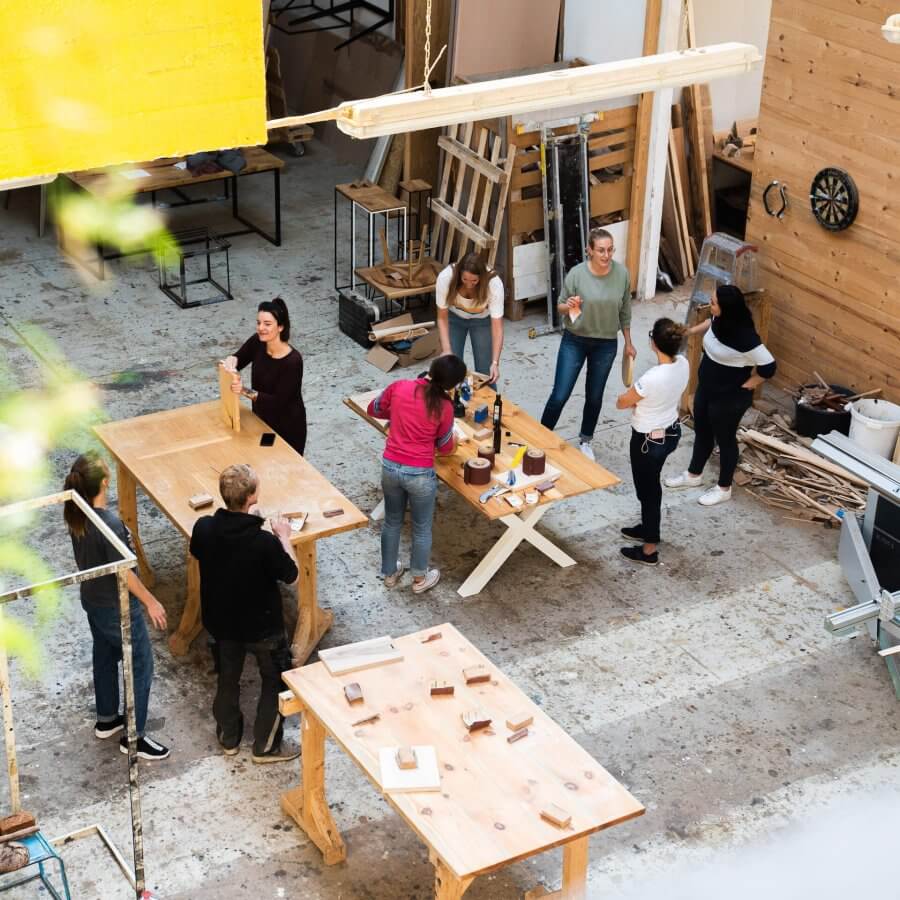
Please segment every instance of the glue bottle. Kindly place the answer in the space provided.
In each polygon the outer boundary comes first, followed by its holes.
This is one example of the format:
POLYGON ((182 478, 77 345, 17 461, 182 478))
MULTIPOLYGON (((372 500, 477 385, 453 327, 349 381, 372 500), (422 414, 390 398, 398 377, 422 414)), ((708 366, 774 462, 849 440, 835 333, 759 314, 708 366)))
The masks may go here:
POLYGON ((493 447, 495 454, 501 453, 501 430, 502 408, 502 399, 500 393, 498 393, 493 406, 493 447))

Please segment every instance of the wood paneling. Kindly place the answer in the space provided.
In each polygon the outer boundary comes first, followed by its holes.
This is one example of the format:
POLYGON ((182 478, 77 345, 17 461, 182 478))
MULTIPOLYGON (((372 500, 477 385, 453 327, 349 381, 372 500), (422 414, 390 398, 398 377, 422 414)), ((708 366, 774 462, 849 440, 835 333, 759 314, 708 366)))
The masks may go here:
POLYGON ((885 397, 900 402, 900 116, 900 47, 884 42, 879 29, 889 14, 896 12, 896 0, 773 0, 747 235, 747 239, 759 245, 762 286, 772 295, 772 322, 768 342, 779 363, 779 381, 809 381, 814 368, 828 380, 861 390, 883 387, 885 397), (834 235, 816 223, 809 206, 808 192, 815 173, 828 166, 843 168, 853 177, 860 194, 859 214, 851 228, 834 235), (763 190, 775 179, 787 185, 791 204, 783 220, 767 216, 762 201, 763 190))

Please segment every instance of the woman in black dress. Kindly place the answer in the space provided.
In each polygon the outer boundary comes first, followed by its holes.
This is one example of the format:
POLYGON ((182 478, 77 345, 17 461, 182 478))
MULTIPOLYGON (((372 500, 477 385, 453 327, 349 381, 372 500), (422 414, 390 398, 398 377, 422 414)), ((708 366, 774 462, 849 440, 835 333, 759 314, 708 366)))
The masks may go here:
POLYGON ((231 390, 250 398, 254 412, 285 441, 303 456, 305 449, 307 430, 306 412, 302 396, 303 361, 301 354, 289 344, 290 322, 286 304, 279 296, 270 301, 263 301, 258 305, 256 334, 245 342, 237 352, 223 361, 225 368, 238 372, 248 365, 252 365, 251 386, 247 388, 236 378, 231 390))

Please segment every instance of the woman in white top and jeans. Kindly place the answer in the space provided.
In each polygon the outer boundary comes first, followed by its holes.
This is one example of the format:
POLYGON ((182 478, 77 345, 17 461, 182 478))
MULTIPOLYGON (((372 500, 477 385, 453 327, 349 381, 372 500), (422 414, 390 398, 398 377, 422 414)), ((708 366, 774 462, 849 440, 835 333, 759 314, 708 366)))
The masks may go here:
POLYGON ((678 352, 688 329, 667 318, 657 319, 649 334, 651 348, 655 353, 659 363, 641 376, 628 391, 619 396, 616 404, 619 409, 632 408, 632 427, 630 455, 633 478, 637 495, 641 505, 641 521, 638 525, 620 529, 625 537, 641 542, 641 546, 622 547, 620 553, 630 560, 648 565, 658 565, 657 545, 660 539, 661 497, 660 474, 665 460, 676 448, 682 435, 678 416, 679 400, 688 383, 690 368, 687 359, 678 352))
POLYGON ((443 355, 452 354, 463 360, 467 334, 471 340, 475 371, 490 376, 490 387, 494 388, 499 375, 499 363, 503 342, 504 288, 500 276, 488 268, 479 254, 470 252, 454 265, 446 267, 436 278, 437 321, 443 355))

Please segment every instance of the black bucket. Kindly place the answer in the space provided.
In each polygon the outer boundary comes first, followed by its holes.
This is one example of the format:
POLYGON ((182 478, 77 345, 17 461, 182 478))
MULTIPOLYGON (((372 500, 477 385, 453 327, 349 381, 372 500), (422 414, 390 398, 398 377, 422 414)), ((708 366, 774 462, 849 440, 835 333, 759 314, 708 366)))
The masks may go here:
MULTIPOLYGON (((834 411, 826 408, 810 406, 799 402, 795 402, 795 430, 800 436, 813 437, 836 430, 845 435, 849 435, 851 420, 851 415, 849 411, 834 411)), ((848 397, 855 395, 855 391, 843 386, 831 384, 829 386, 833 393, 848 397)), ((814 388, 822 386, 817 384, 812 384, 804 386, 814 388)))

